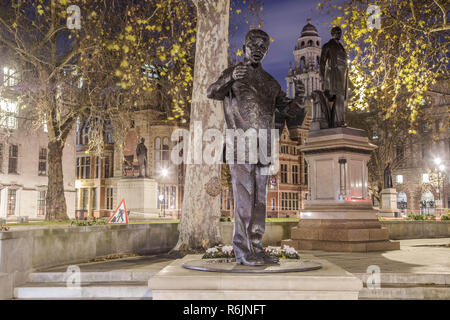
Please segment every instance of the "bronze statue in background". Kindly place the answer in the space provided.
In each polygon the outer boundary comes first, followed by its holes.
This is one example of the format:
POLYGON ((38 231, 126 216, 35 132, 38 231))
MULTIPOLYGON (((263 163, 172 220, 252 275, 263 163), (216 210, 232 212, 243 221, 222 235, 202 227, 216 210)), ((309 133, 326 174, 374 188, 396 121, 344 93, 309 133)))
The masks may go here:
POLYGON ((386 167, 384 171, 384 189, 393 188, 393 186, 392 175, 390 162, 388 162, 386 167))
POLYGON ((139 177, 148 177, 147 166, 147 148, 144 143, 146 139, 142 138, 139 144, 137 145, 136 150, 136 155, 138 160, 139 172, 139 177))
POLYGON ((347 97, 348 75, 347 54, 343 46, 340 42, 342 31, 340 27, 334 27, 331 31, 332 39, 323 46, 319 64, 319 73, 322 83, 323 91, 316 90, 312 94, 314 101, 314 111, 313 122, 320 122, 320 129, 340 127, 345 127, 345 104, 347 97))

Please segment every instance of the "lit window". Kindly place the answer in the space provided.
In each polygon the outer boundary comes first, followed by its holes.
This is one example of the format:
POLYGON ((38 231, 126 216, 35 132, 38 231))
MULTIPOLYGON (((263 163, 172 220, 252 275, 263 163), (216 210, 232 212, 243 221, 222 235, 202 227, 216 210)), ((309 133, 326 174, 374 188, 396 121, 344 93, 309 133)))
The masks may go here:
POLYGON ((92 210, 97 210, 97 188, 92 188, 92 200, 91 198, 92 206, 92 210))
POLYGON ((113 188, 107 188, 106 191, 106 209, 109 210, 113 210, 113 188))
POLYGON ((423 175, 422 173, 422 182, 425 183, 429 183, 429 175, 424 173, 423 175))
POLYGON ((3 85, 6 86, 16 86, 18 83, 18 73, 14 69, 6 67, 4 67, 3 70, 3 85))
POLYGON ((8 169, 8 173, 18 173, 18 146, 16 145, 10 145, 9 148, 9 154, 8 169))
POLYGON ((7 215, 15 215, 16 201, 16 196, 17 190, 13 189, 8 189, 7 204, 7 215))
POLYGON ((38 213, 36 214, 43 216, 41 215, 45 215, 46 201, 46 191, 38 191, 38 213))
POLYGON ((38 175, 43 176, 45 176, 47 173, 47 149, 45 148, 41 148, 39 154, 38 173, 38 175))
POLYGON ((402 184, 403 182, 403 175, 397 175, 396 177, 396 181, 398 184, 402 184))
POLYGON ((4 148, 4 144, 2 143, 0 143, 0 173, 4 172, 3 171, 3 160, 4 148))
POLYGON ((17 129, 18 104, 17 102, 9 100, 4 99, 0 100, 0 127, 2 127, 10 129, 17 129))

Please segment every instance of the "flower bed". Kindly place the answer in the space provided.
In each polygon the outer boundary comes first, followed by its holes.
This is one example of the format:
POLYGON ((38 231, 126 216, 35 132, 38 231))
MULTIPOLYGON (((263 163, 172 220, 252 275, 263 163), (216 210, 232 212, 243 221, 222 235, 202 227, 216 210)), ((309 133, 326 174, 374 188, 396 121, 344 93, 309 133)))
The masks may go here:
MULTIPOLYGON (((226 259, 235 258, 235 254, 232 246, 228 245, 224 246, 219 245, 211 248, 208 248, 202 258, 203 259, 217 259, 221 258, 226 259)), ((299 259, 300 257, 297 251, 293 248, 286 245, 281 248, 271 246, 264 248, 265 251, 268 255, 280 258, 281 259, 299 259)))

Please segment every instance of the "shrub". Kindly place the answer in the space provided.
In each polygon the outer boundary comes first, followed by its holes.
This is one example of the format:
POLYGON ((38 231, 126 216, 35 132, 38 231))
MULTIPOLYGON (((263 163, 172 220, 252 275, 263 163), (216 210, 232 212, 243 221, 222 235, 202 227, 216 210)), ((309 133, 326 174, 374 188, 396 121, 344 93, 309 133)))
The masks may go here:
POLYGON ((441 220, 450 220, 450 214, 446 214, 441 216, 441 220))
POLYGON ((407 220, 424 220, 424 216, 420 214, 409 214, 406 219, 407 220))
POLYGON ((106 220, 102 219, 95 219, 91 220, 73 220, 71 221, 71 225, 81 226, 85 226, 102 225, 106 225, 106 220))

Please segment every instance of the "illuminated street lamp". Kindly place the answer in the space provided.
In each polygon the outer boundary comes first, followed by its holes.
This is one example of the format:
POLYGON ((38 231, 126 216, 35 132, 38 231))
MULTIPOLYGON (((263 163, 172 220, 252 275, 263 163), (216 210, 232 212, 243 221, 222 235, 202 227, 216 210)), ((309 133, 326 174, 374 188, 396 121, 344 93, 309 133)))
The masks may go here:
MULTIPOLYGON (((441 178, 445 171, 445 166, 442 162, 441 158, 438 157, 434 159, 434 163, 436 164, 438 171, 438 185, 439 197, 439 201, 442 209, 444 206, 442 202, 441 204, 441 178)), ((442 192, 444 192, 444 181, 442 178, 443 185, 442 192)))
POLYGON ((160 194, 158 198, 160 202, 161 210, 160 216, 161 218, 164 214, 163 211, 164 195, 162 194, 160 194))

